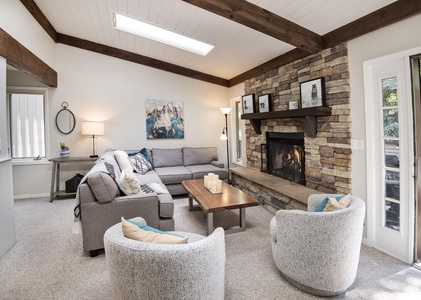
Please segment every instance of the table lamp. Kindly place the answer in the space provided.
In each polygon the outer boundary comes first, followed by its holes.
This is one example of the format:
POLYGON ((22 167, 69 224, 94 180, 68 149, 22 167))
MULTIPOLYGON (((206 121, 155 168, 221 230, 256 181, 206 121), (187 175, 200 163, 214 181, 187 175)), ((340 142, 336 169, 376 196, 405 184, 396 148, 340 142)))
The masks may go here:
POLYGON ((86 122, 82 122, 82 134, 84 135, 88 135, 92 136, 93 144, 92 148, 92 152, 93 154, 89 157, 94 158, 99 156, 95 154, 95 140, 96 136, 103 135, 104 135, 104 124, 103 122, 85 121, 86 122))

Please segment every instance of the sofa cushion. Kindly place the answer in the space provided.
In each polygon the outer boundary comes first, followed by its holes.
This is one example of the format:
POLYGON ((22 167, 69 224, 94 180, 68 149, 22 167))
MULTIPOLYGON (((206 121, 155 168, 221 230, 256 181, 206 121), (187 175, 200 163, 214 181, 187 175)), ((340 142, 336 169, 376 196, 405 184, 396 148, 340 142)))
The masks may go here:
POLYGON ((211 161, 218 160, 217 150, 216 147, 203 147, 199 148, 191 147, 183 147, 183 156, 184 164, 185 166, 194 165, 200 165, 209 164, 211 161))
POLYGON ((114 156, 119 166, 121 171, 125 170, 125 168, 128 172, 129 170, 133 171, 133 167, 128 159, 128 154, 124 151, 120 150, 116 150, 115 152, 114 150, 114 156))
POLYGON ((207 165, 196 165, 186 166, 186 167, 192 174, 192 179, 201 179, 206 175, 209 173, 213 173, 219 175, 219 179, 223 180, 228 178, 228 172, 226 169, 215 167, 216 166, 209 164, 205 164, 207 165))
POLYGON ((98 202, 105 203, 113 201, 115 197, 119 196, 120 192, 118 187, 116 183, 112 177, 108 174, 103 172, 98 172, 88 175, 87 182, 91 190, 98 202))
POLYGON ((128 158, 133 167, 134 171, 136 172, 144 175, 147 172, 152 169, 152 166, 143 154, 138 153, 135 155, 131 156, 128 158))
POLYGON ((135 154, 140 154, 144 155, 144 156, 148 161, 151 165, 153 168, 153 163, 151 158, 151 154, 150 150, 146 149, 147 148, 142 148, 141 150, 133 152, 128 153, 129 158, 131 156, 137 155, 135 154))
POLYGON ((153 165, 154 168, 165 167, 179 166, 183 166, 182 148, 172 149, 163 149, 153 148, 151 151, 152 155, 153 165))
POLYGON ((120 168, 117 163, 114 156, 114 152, 106 152, 97 160, 94 166, 91 171, 95 168, 101 164, 103 164, 105 168, 110 175, 115 181, 117 185, 124 195, 130 195, 130 192, 126 190, 125 189, 121 183, 121 173, 120 168))
POLYGON ((192 175, 191 173, 186 167, 182 166, 175 166, 171 167, 166 167, 156 168, 154 169, 156 173, 157 173, 163 184, 175 184, 180 183, 184 180, 190 180, 192 179, 192 175))
POLYGON ((140 191, 140 184, 136 176, 133 171, 128 171, 128 169, 123 169, 120 176, 120 181, 123 188, 126 192, 129 195, 138 194, 140 191))
POLYGON ((165 232, 159 233, 156 231, 149 231, 142 229, 135 225, 127 221, 123 218, 121 218, 123 235, 128 238, 144 242, 156 243, 161 244, 183 244, 187 243, 188 237, 182 237, 166 233, 165 232))

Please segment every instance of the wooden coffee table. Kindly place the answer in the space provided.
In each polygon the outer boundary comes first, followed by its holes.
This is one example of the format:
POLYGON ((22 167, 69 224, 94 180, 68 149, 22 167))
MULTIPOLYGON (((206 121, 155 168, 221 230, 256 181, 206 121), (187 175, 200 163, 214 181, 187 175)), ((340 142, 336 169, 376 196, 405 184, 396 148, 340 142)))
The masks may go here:
POLYGON ((190 211, 194 210, 197 206, 193 206, 193 200, 195 200, 204 213, 207 214, 207 233, 208 235, 212 233, 214 229, 214 212, 217 212, 226 210, 239 209, 240 214, 239 219, 239 226, 235 228, 225 229, 225 233, 232 233, 246 230, 246 217, 245 208, 248 207, 261 205, 260 203, 240 190, 222 181, 222 193, 218 194, 214 194, 205 188, 203 179, 198 179, 196 180, 190 180, 182 181, 182 185, 188 193, 189 203, 189 209, 190 211))

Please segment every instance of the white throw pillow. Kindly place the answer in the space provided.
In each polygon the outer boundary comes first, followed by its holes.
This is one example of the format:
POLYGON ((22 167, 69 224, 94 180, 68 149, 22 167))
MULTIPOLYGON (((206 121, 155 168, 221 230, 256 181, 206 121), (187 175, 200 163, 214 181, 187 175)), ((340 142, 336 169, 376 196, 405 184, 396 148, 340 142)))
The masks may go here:
POLYGON ((128 158, 128 154, 124 151, 120 150, 116 150, 115 152, 114 150, 114 156, 119 166, 121 171, 125 170, 125 169, 129 171, 133 171, 133 168, 128 158))
POLYGON ((140 184, 136 175, 132 172, 128 172, 125 168, 121 173, 120 180, 121 185, 122 185, 126 192, 130 195, 136 194, 140 192, 140 184))

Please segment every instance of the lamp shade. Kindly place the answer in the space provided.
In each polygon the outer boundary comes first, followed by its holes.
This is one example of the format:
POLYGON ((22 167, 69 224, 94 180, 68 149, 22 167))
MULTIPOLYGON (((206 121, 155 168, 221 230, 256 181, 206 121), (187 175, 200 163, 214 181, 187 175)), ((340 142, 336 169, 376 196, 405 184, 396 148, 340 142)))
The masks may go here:
POLYGON ((232 108, 226 107, 224 108, 220 108, 220 109, 223 114, 227 114, 230 113, 231 109, 232 108))
POLYGON ((85 135, 93 135, 97 136, 100 135, 104 135, 104 124, 103 122, 85 121, 87 122, 82 122, 82 134, 85 135))

